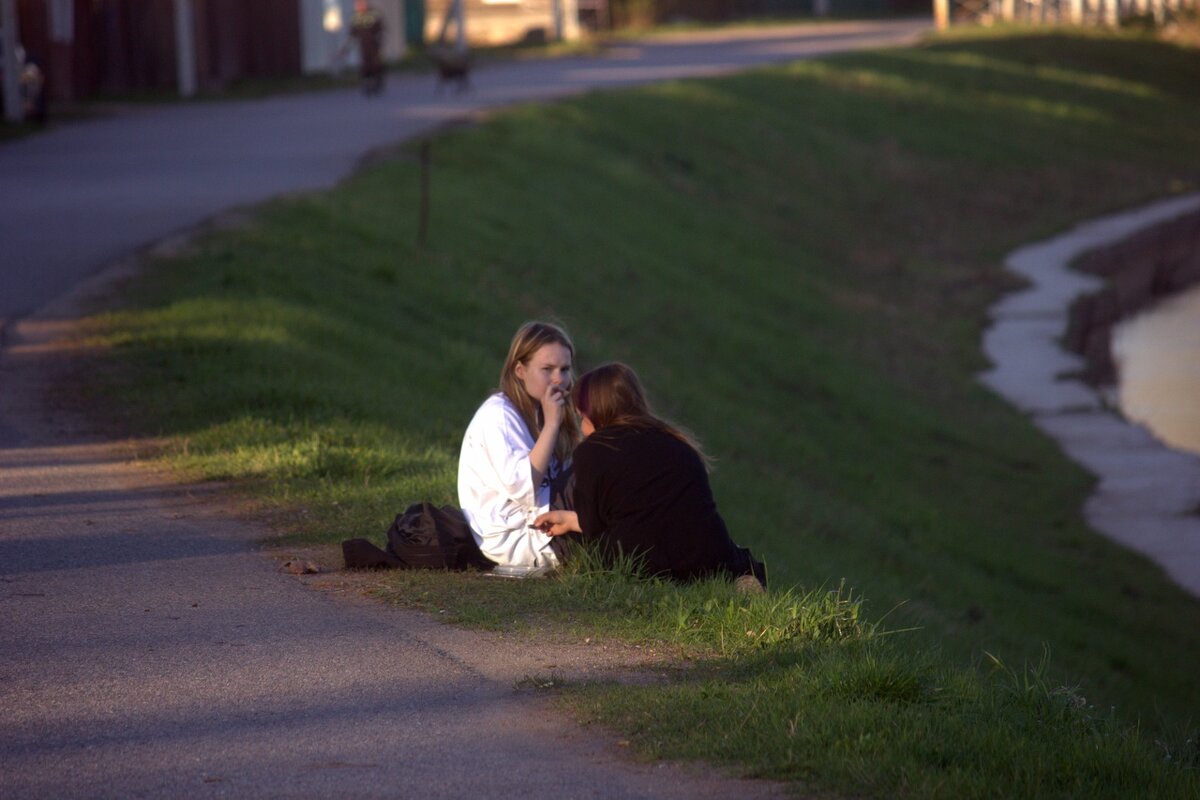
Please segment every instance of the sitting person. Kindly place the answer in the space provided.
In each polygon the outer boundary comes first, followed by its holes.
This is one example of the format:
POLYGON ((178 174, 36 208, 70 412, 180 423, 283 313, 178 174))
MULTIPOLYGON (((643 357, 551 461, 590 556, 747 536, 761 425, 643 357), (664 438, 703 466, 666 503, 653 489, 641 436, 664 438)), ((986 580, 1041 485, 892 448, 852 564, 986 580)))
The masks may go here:
POLYGON ((573 468, 573 510, 550 510, 537 517, 533 524, 553 536, 580 531, 584 541, 599 541, 602 552, 610 555, 617 551, 641 556, 645 573, 686 581, 722 574, 736 579, 740 591, 760 592, 766 586, 765 568, 730 539, 725 523, 717 511, 707 475, 707 460, 693 438, 652 414, 636 374, 626 364, 612 363, 590 370, 579 379, 573 395, 582 419, 583 442, 575 449, 573 468))
POLYGON ((563 545, 533 525, 535 519, 550 508, 553 495, 563 493, 571 451, 580 439, 578 422, 570 403, 574 349, 566 333, 556 326, 540 322, 527 322, 515 334, 501 372, 499 391, 483 402, 464 434, 458 470, 458 492, 461 509, 484 556, 499 565, 536 571, 557 566, 565 552, 563 545))

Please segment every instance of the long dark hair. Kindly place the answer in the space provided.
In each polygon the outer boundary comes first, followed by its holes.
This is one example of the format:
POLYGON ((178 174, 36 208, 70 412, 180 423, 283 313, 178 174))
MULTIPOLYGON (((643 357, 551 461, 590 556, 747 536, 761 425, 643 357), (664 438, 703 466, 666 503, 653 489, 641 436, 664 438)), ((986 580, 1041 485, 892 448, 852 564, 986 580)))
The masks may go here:
MULTIPOLYGON (((527 364, 537 351, 547 344, 560 344, 569 351, 574 362, 574 347, 566 332, 558 326, 546 322, 531 321, 523 324, 514 335, 500 375, 499 388, 516 407, 532 436, 536 440, 540 434, 543 420, 540 402, 531 397, 516 374, 516 364, 527 364)), ((554 454, 564 464, 581 438, 577 417, 573 408, 567 407, 557 438, 554 454)))
POLYGON ((655 415, 651 410, 641 383, 633 369, 621 362, 611 362, 592 369, 581 376, 575 385, 573 395, 576 408, 590 420, 598 431, 611 426, 623 426, 661 431, 686 444, 695 451, 708 469, 713 459, 706 455, 697 441, 691 434, 655 415))

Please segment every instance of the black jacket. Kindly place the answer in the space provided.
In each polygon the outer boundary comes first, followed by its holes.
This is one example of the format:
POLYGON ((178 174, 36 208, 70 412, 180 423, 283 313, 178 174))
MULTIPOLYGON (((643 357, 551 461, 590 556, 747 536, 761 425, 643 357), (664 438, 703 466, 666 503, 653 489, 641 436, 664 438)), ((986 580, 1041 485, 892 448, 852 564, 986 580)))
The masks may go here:
POLYGON ((683 581, 718 573, 738 575, 748 571, 743 554, 731 540, 714 501, 705 466, 695 450, 667 432, 623 426, 611 426, 592 434, 577 447, 574 454, 575 491, 574 504, 585 541, 600 541, 603 552, 641 553, 647 573, 664 574, 683 581))

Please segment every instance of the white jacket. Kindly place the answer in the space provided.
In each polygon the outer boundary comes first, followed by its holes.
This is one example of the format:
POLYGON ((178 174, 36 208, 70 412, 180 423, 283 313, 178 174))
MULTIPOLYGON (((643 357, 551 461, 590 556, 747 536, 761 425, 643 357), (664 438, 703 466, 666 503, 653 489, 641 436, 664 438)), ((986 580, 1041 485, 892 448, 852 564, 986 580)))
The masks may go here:
POLYGON ((548 481, 534 487, 529 456, 535 442, 515 406, 500 392, 488 398, 476 412, 464 435, 458 470, 458 497, 464 514, 483 553, 497 564, 536 568, 557 565, 557 560, 550 547, 551 537, 530 526, 537 516, 549 509, 550 489, 548 481))

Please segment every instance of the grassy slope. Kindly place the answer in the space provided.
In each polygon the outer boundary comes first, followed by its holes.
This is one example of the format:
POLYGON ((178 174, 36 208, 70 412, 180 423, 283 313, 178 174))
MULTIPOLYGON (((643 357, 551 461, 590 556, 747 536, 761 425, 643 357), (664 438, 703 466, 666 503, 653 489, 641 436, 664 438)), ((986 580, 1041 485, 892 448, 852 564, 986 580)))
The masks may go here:
MULTIPOLYGON (((714 489, 735 537, 767 558, 775 584, 814 586, 847 578, 893 626, 920 625, 908 641, 940 647, 958 664, 992 651, 1014 665, 1052 649, 1054 675, 1070 676, 1092 702, 1118 704, 1123 715, 1179 723, 1197 718, 1200 693, 1189 668, 1200 656, 1200 605, 1165 582, 1158 570, 1090 533, 1077 512, 1092 483, 1019 415, 975 383, 985 307, 1013 282, 997 265, 1005 251, 1085 217, 1198 184, 1200 173, 1200 54, 1146 40, 1076 35, 982 35, 912 49, 841 57, 713 81, 678 83, 516 111, 435 144, 433 239, 425 252, 414 249, 417 167, 404 159, 373 168, 333 193, 269 205, 252 228, 207 238, 193 258, 161 264, 145 282, 135 308, 95 319, 97 338, 118 346, 100 359, 137 429, 177 437, 181 463, 209 476, 251 478, 253 491, 275 504, 287 529, 316 540, 380 535, 391 515, 415 498, 450 502, 460 429, 491 385, 511 330, 526 317, 556 317, 574 332, 583 367, 609 357, 628 360, 644 375, 662 410, 692 427, 720 460, 714 489)), ((795 688, 781 672, 761 680, 795 688)))

